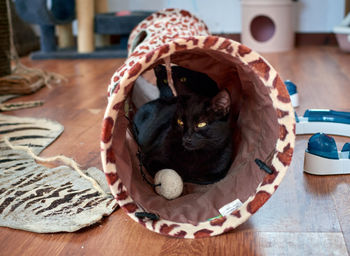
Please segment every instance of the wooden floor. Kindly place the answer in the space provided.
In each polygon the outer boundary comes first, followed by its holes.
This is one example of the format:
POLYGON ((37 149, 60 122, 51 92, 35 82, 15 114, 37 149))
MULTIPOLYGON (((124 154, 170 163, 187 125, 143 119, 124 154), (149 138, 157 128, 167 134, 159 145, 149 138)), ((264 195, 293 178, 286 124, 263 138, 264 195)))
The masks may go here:
MULTIPOLYGON (((298 136, 292 163, 286 176, 277 191, 267 203, 245 223, 234 231, 217 237, 194 240, 175 239, 162 236, 147 230, 141 225, 134 222, 120 209, 100 223, 76 233, 46 234, 38 234, 6 228, 0 228, 0 255, 223 255, 349 255, 350 249, 350 175, 319 177, 303 173, 303 158, 308 136, 298 136)), ((105 60, 66 60, 32 61, 25 59, 27 65, 59 73, 68 78, 67 84, 42 89, 33 95, 16 99, 11 101, 42 99, 46 101, 43 107, 17 111, 8 114, 19 116, 44 117, 55 120, 64 125, 65 130, 61 137, 43 152, 42 156, 61 154, 74 158, 84 167, 94 166, 101 168, 99 144, 102 116, 106 105, 107 85, 112 74, 122 63, 123 59, 105 60)), ((298 86, 301 104, 297 111, 301 116, 306 108, 327 108, 350 111, 350 54, 341 53, 336 47, 302 47, 286 53, 264 55, 284 79, 292 79, 298 86)), ((346 141, 350 142, 350 138, 335 137, 340 148, 346 141)))

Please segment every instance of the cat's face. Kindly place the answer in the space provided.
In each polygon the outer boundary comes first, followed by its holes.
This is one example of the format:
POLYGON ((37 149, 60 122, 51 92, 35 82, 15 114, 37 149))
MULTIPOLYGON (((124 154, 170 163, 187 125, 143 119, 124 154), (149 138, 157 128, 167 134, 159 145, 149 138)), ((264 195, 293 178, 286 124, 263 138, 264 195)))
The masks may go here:
POLYGON ((226 140, 230 133, 228 113, 221 111, 215 111, 213 107, 214 102, 207 98, 193 96, 189 97, 180 97, 178 102, 176 114, 173 123, 173 127, 182 139, 182 144, 185 149, 190 151, 193 150, 199 150, 207 148, 215 148, 220 147, 222 143, 226 140))

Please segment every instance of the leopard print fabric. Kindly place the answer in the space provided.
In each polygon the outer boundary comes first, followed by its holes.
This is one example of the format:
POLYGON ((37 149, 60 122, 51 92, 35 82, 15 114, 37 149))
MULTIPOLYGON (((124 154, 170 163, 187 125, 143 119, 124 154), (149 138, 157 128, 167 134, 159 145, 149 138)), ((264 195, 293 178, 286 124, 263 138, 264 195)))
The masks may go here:
POLYGON ((134 29, 129 38, 129 56, 123 65, 112 76, 108 91, 109 99, 103 122, 101 142, 101 155, 103 167, 110 188, 121 208, 125 210, 130 217, 152 231, 170 236, 184 238, 197 238, 218 235, 231 230, 243 223, 253 214, 268 200, 278 187, 284 176, 291 161, 295 142, 295 126, 294 113, 288 93, 283 82, 277 73, 263 57, 240 43, 224 38, 210 35, 206 26, 202 21, 186 11, 174 9, 167 10, 155 13, 147 18, 134 29), (257 75, 268 90, 274 108, 277 114, 279 129, 279 137, 276 144, 276 149, 272 159, 271 167, 274 171, 272 175, 267 174, 258 186, 255 193, 248 198, 239 209, 229 215, 212 220, 204 221, 194 225, 187 223, 179 223, 164 219, 154 220, 137 218, 135 212, 144 212, 129 195, 127 190, 117 173, 117 164, 118 160, 112 147, 114 131, 118 128, 119 113, 124 106, 124 102, 138 76, 156 62, 178 51, 197 49, 216 51, 231 56, 242 65, 249 66, 257 75), (147 31, 147 35, 141 40, 137 39, 142 31, 147 31), (141 44, 133 45, 135 40, 139 40, 141 44))

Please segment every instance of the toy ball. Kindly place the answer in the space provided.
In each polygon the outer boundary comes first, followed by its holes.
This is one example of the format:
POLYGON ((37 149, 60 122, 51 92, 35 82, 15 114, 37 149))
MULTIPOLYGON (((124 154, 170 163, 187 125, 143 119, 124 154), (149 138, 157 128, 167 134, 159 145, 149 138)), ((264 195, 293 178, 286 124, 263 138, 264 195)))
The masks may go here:
POLYGON ((182 194, 183 188, 183 183, 182 179, 177 173, 177 172, 171 169, 162 169, 156 173, 154 180, 155 185, 156 185, 155 189, 158 194, 169 200, 174 199, 178 197, 182 194))

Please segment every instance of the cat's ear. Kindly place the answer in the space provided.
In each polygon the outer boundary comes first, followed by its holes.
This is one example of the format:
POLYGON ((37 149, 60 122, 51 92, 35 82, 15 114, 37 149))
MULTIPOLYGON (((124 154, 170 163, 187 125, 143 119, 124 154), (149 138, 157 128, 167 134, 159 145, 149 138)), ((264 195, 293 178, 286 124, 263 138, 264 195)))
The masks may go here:
POLYGON ((212 98, 211 103, 211 107, 214 112, 218 113, 224 116, 225 116, 229 113, 231 105, 231 99, 229 93, 226 89, 222 89, 217 95, 212 98))
POLYGON ((154 70, 155 76, 159 78, 159 77, 163 77, 165 75, 166 77, 166 70, 164 66, 160 64, 158 65, 155 67, 154 66, 154 70))

